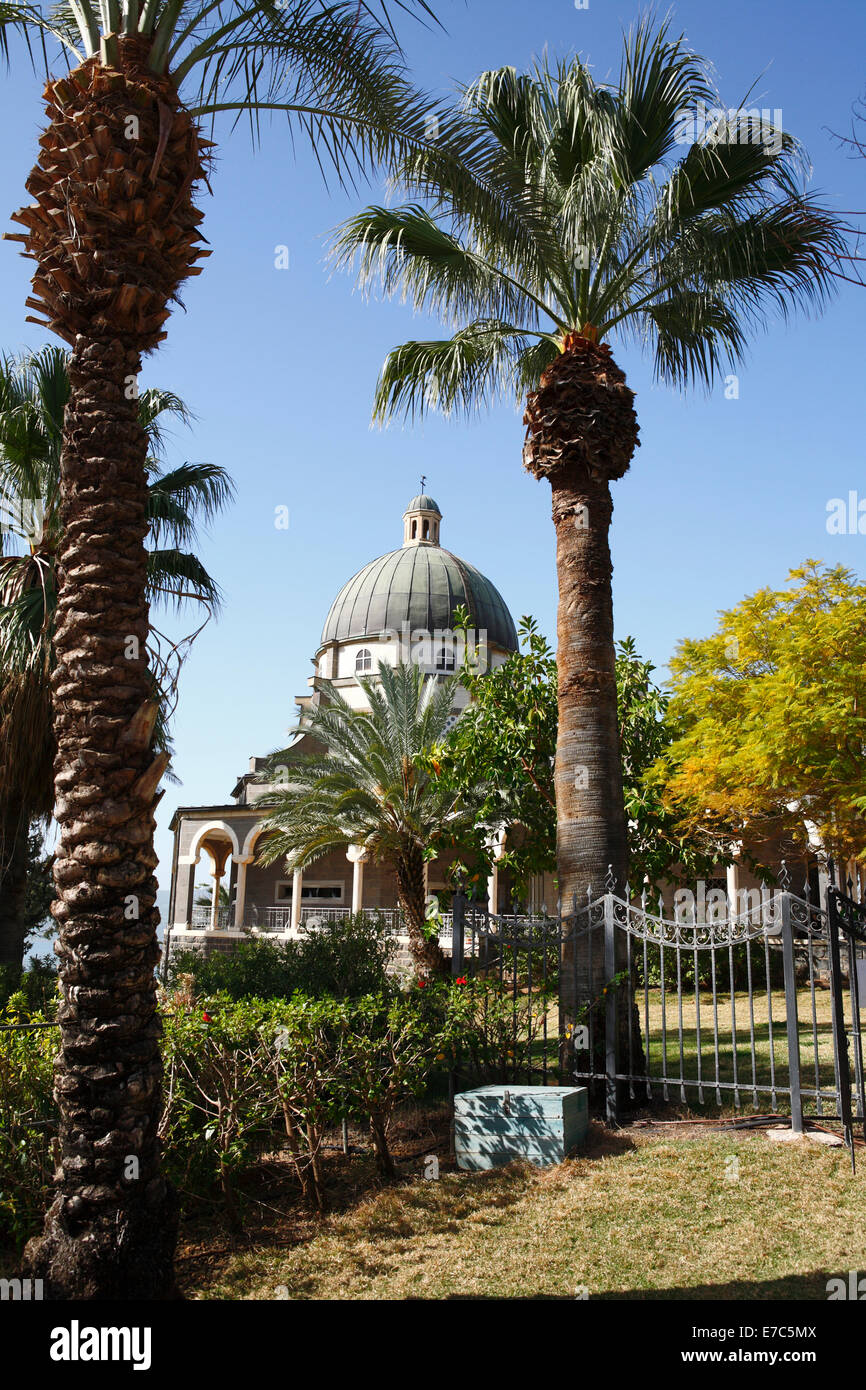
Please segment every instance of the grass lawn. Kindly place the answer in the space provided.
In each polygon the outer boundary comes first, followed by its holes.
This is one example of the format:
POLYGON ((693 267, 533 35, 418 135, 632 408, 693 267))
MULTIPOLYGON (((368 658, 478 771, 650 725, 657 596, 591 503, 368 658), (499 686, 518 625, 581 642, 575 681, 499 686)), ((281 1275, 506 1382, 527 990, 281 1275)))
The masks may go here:
MULTIPOLYGON (((183 1292, 192 1299, 362 1299, 532 1297, 574 1300, 582 1285, 592 1298, 735 1299, 825 1299, 828 1277, 866 1268, 866 1151, 858 1149, 859 1172, 852 1178, 848 1153, 810 1143, 772 1144, 763 1132, 718 1133, 691 1127, 622 1130, 611 1135, 594 1125, 587 1154, 548 1171, 517 1165, 490 1174, 462 1174, 444 1164, 438 1181, 424 1181, 420 1156, 402 1165, 403 1181, 394 1188, 364 1193, 321 1221, 290 1211, 252 1236, 245 1248, 218 1248, 189 1230, 179 1265, 183 1292)), ((358 1172, 365 1159, 338 1160, 358 1172)))

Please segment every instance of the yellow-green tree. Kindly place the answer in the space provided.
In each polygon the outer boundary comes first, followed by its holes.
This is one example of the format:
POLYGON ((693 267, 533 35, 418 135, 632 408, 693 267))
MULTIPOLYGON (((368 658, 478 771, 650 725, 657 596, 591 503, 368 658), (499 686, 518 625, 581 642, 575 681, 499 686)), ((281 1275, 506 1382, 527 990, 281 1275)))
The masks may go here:
POLYGON ((671 664, 674 693, 670 712, 680 725, 680 732, 656 769, 667 783, 665 796, 687 830, 709 836, 729 834, 753 844, 779 834, 794 847, 806 847, 811 829, 838 858, 866 857, 866 586, 845 568, 809 561, 789 573, 787 589, 763 588, 722 614, 718 629, 710 638, 682 641, 671 664))

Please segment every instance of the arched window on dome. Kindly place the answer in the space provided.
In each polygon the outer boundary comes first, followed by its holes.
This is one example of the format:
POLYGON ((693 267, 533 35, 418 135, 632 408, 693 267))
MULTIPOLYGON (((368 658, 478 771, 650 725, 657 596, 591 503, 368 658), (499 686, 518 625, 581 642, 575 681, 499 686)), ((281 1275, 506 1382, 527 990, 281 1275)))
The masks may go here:
POLYGON ((362 674, 372 671, 372 656, 369 649, 361 649, 356 653, 355 669, 356 674, 362 674))
POLYGON ((450 672, 455 670, 456 661, 453 648, 446 647, 442 647, 437 651, 436 664, 436 670, 440 672, 450 672))
POLYGON ((423 523, 423 539, 429 539, 429 520, 425 519, 423 523))
POLYGON ((417 536, 417 520, 413 520, 411 527, 411 538, 416 540, 417 536))

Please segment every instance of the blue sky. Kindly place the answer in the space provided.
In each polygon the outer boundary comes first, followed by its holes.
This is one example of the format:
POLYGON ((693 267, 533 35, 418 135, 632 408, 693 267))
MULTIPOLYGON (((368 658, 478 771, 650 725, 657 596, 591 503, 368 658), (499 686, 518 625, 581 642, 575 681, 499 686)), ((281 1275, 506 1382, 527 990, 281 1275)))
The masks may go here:
MULTIPOLYGON (((549 489, 522 472, 520 411, 503 407, 467 425, 430 418, 421 425, 370 430, 370 407, 377 371, 391 345, 436 329, 404 305, 367 302, 323 263, 325 234, 360 204, 382 197, 378 184, 354 194, 325 189, 312 156, 276 122, 254 155, 245 131, 216 130, 220 146, 203 228, 215 253, 184 294, 186 312, 175 312, 166 345, 146 365, 142 381, 179 391, 198 416, 194 431, 176 433, 169 459, 211 460, 228 468, 238 484, 238 501, 203 540, 203 557, 226 591, 226 613, 201 636, 185 668, 175 726, 177 787, 169 786, 159 810, 160 880, 167 888, 171 849, 167 824, 176 805, 225 802, 248 758, 277 746, 295 716, 294 697, 304 691, 326 611, 341 584, 369 559, 401 544, 401 512, 423 473, 444 514, 442 542, 493 578, 515 615, 533 613, 550 636, 555 632, 556 586, 549 489), (289 529, 276 530, 273 516, 280 505, 290 509, 289 529), (289 247, 290 269, 274 268, 278 245, 289 247)), ((631 346, 616 353, 636 393, 642 443, 628 476, 614 488, 614 594, 617 630, 663 669, 678 639, 712 631, 717 612, 763 584, 780 585, 789 569, 808 557, 846 563, 863 575, 866 536, 828 536, 827 500, 866 489, 863 462, 864 290, 845 285, 822 320, 799 318, 756 339, 739 378, 739 397, 684 395, 653 385, 648 363, 631 346)), ((841 151, 830 133, 848 130, 852 103, 866 91, 866 9, 860 0, 681 1, 673 6, 674 26, 714 63, 723 101, 736 107, 758 79, 748 104, 781 109, 784 126, 803 141, 813 162, 812 187, 835 209, 866 208, 866 165, 841 151)), ((546 47, 554 55, 580 50, 601 79, 618 69, 621 31, 639 14, 636 4, 593 1, 579 11, 571 0, 433 0, 447 32, 429 31, 406 19, 399 30, 419 83, 442 93, 486 67, 527 64, 546 47)), ((22 64, 3 81, 0 183, 7 214, 20 207, 41 121, 40 83, 22 64)), ((30 270, 12 242, 0 245, 0 347, 40 346, 42 331, 23 322, 30 270)))

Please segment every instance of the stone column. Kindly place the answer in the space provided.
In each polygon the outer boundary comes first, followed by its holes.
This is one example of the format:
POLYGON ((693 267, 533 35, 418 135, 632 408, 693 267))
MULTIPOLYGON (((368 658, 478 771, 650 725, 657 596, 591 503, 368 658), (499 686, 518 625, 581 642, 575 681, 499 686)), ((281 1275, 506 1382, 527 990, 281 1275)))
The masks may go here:
POLYGON ((352 903, 352 913, 357 914, 363 910, 363 894, 364 866, 368 858, 367 852, 361 846, 350 846, 347 850, 347 859, 353 866, 352 903))
POLYGON ((212 931, 217 929, 219 902, 219 893, 222 877, 222 872, 215 866, 212 874, 213 882, 211 909, 209 928, 212 931))
POLYGON ((498 866, 494 863, 487 881, 487 886, 488 908, 490 914, 495 915, 498 910, 498 883, 499 875, 498 866))
POLYGON ((245 906, 246 884, 247 866, 252 860, 252 856, 236 859, 237 867, 237 879, 235 903, 234 923, 235 929, 243 928, 245 906))
POLYGON ((291 911, 290 928, 292 932, 296 932, 300 924, 301 914, 303 879, 303 870, 297 868, 293 873, 292 907, 291 911))
POLYGON ((737 914, 739 907, 739 865, 733 864, 726 869, 727 885, 727 892, 729 908, 729 919, 737 914))
POLYGON ((489 912, 494 915, 498 912, 499 873, 498 862, 504 852, 507 831, 506 827, 502 827, 488 840, 488 849, 492 852, 493 862, 490 875, 487 882, 489 912))

